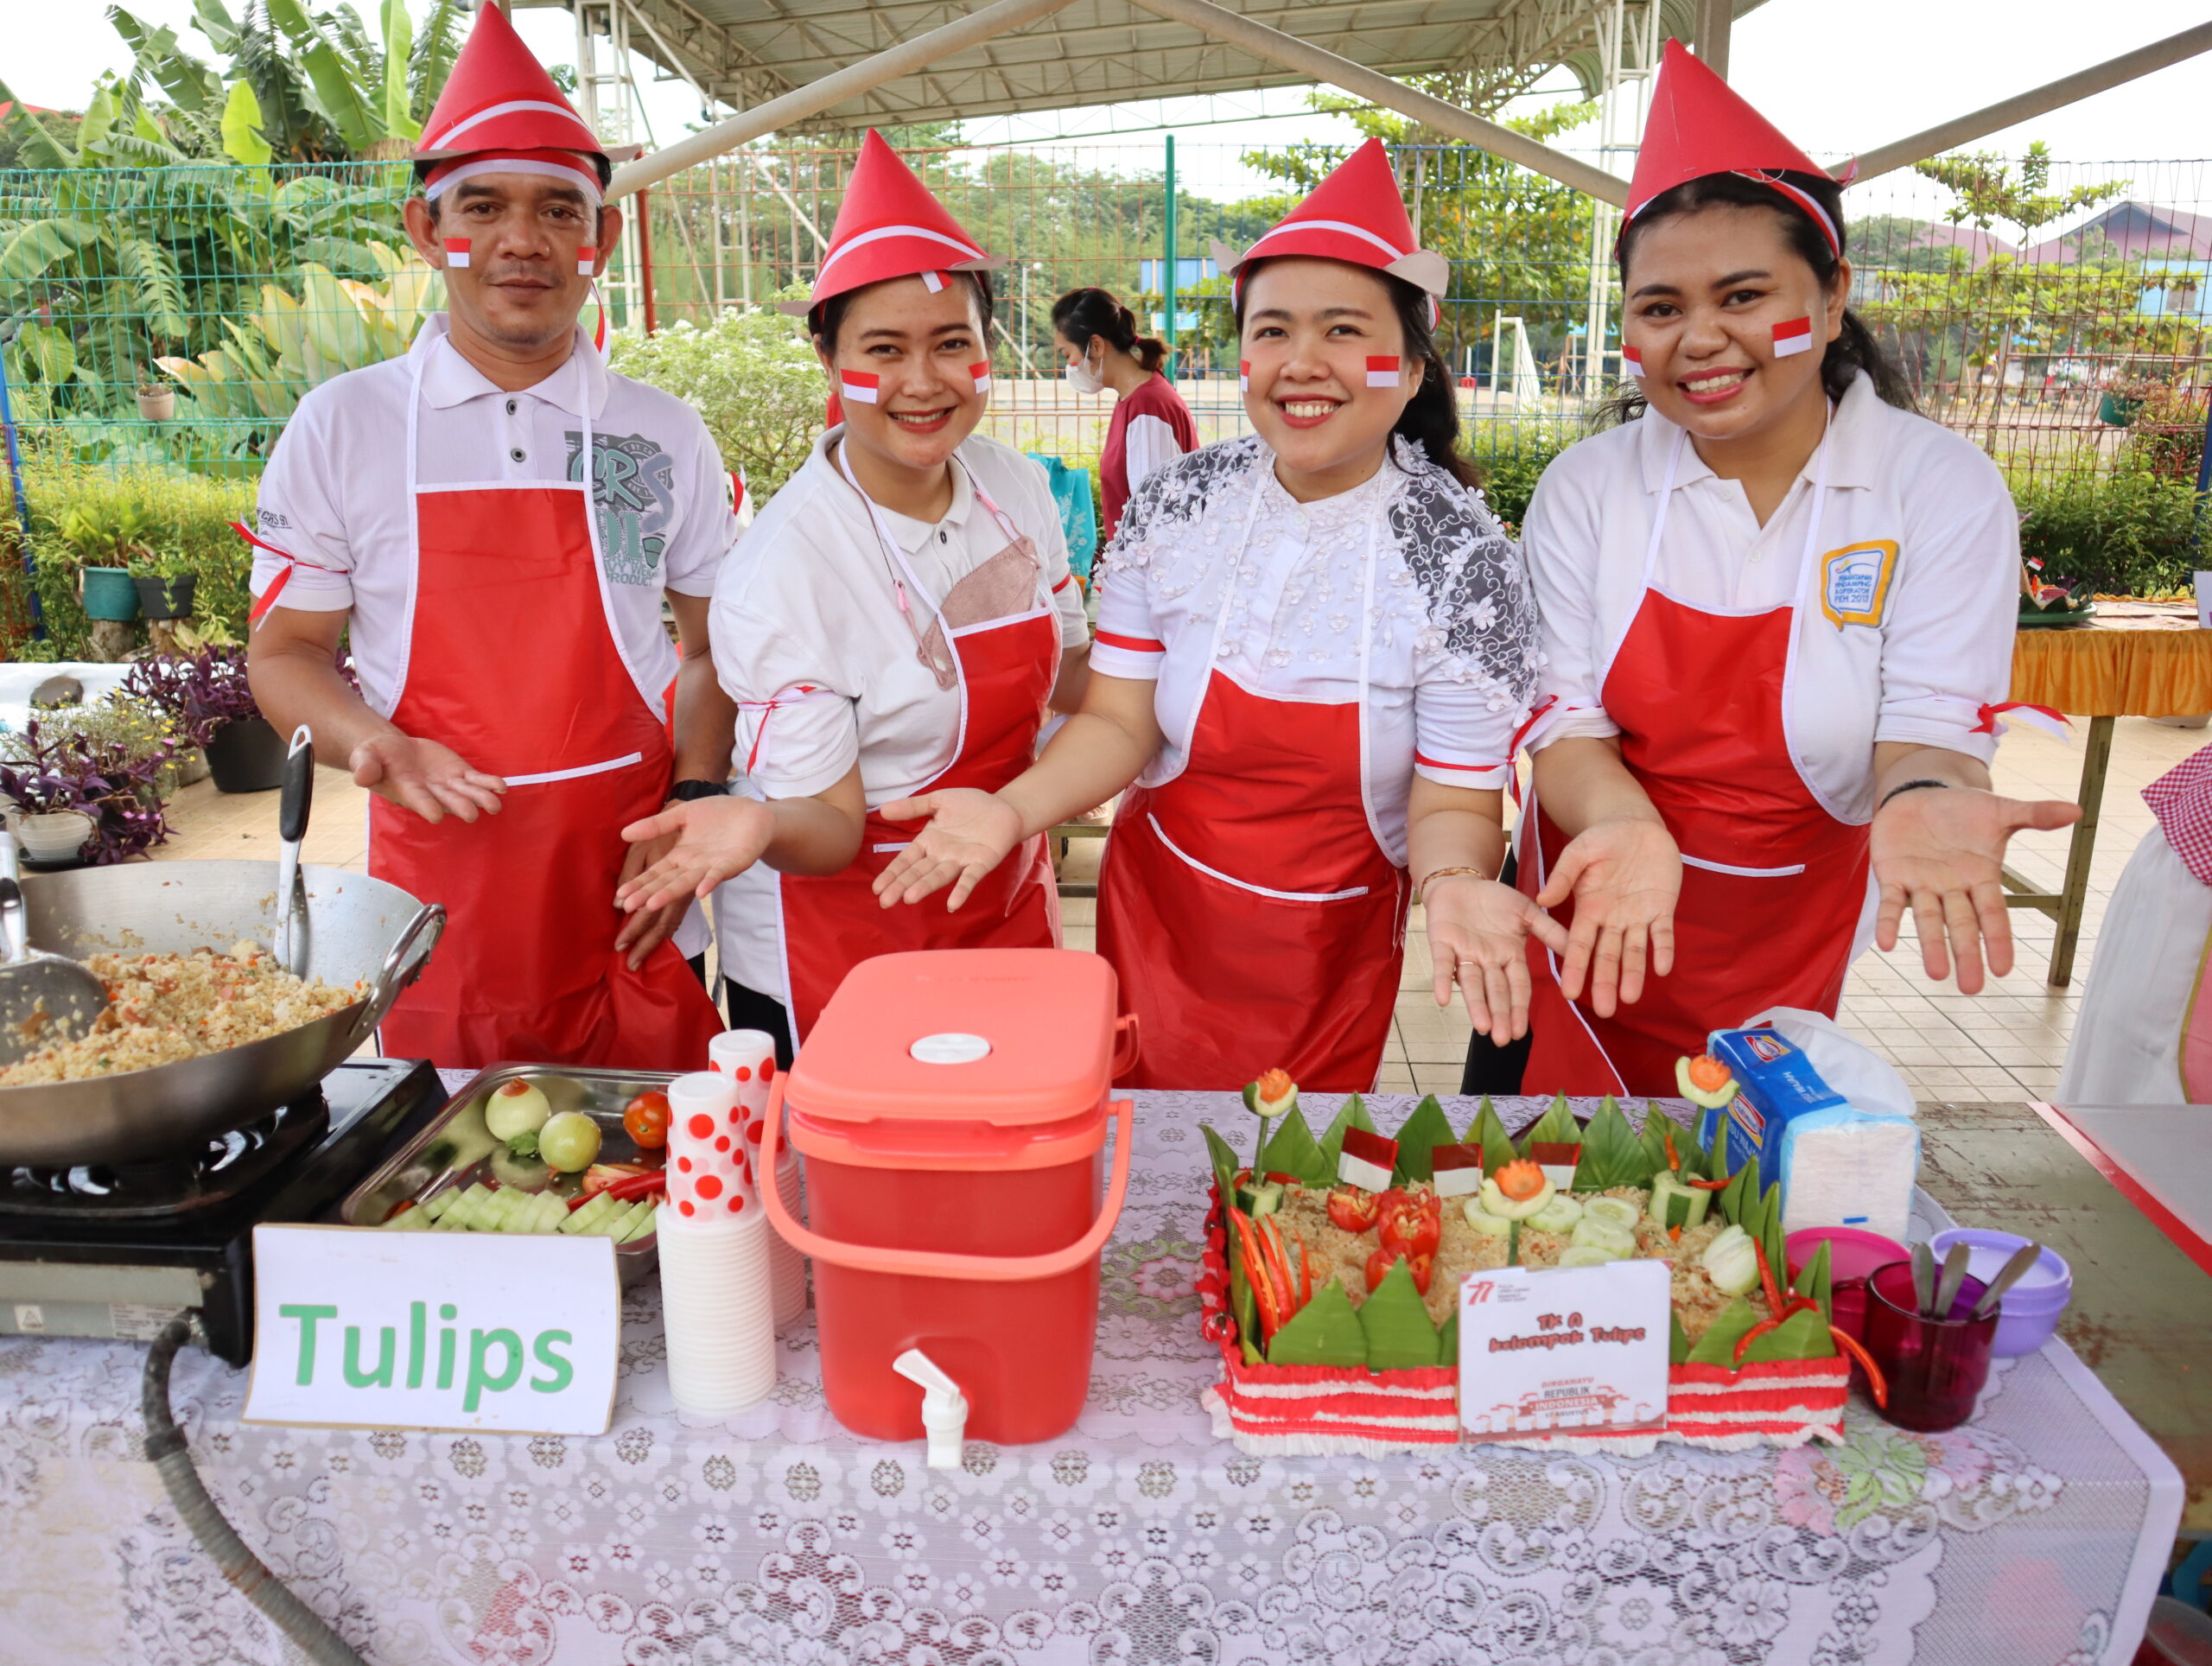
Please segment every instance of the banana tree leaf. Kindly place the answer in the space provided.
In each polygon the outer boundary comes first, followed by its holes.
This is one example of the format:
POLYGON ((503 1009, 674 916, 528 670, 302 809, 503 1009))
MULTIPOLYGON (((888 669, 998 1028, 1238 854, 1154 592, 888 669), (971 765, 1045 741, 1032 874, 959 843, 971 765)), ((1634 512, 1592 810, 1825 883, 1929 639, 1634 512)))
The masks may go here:
POLYGON ((1779 1326, 1759 1336, 1746 1351, 1744 1364, 1751 1364, 1833 1358, 1836 1350, 1827 1321, 1818 1311, 1800 1311, 1783 1321, 1779 1326))
POLYGON ((1406 1261, 1399 1259, 1357 1313, 1366 1339, 1368 1368, 1376 1370, 1433 1366, 1440 1360, 1440 1338, 1429 1319, 1406 1261))
POLYGON ((1768 1187, 1762 1225, 1762 1243, 1769 1266, 1778 1284, 1787 1280, 1786 1239, 1783 1223, 1783 1207, 1778 1182, 1768 1187))
POLYGON ((1700 1174, 1705 1163, 1705 1149, 1693 1132, 1677 1122, 1655 1104, 1648 1107, 1640 1137, 1653 1174, 1662 1167, 1675 1166, 1683 1176, 1700 1174), (1669 1164, 1667 1147, 1670 1138, 1677 1164, 1669 1164))
POLYGON ((1669 1365, 1679 1365, 1688 1362, 1691 1351, 1689 1341, 1678 1316, 1670 1309, 1669 1365))
POLYGON ((1459 1313, 1454 1308, 1440 1332, 1439 1364, 1456 1368, 1459 1362, 1459 1313))
POLYGON ((383 59, 378 118, 385 137, 413 140, 420 137, 421 128, 410 113, 409 71, 413 41, 412 22, 405 0, 385 0, 381 17, 383 59))
POLYGON ((1360 1095, 1355 1092, 1350 1095, 1329 1125, 1319 1143, 1327 1167, 1330 1182, 1333 1184, 1341 1152, 1344 1133, 1348 1127, 1358 1127, 1369 1132, 1378 1133, 1360 1095))
POLYGON ((1793 1293, 1811 1298, 1818 1305, 1824 1323, 1834 1324, 1830 1243, 1824 1239, 1820 1243, 1812 1261, 1801 1269, 1793 1285, 1793 1293))
POLYGON ((1260 1164, 1263 1173, 1289 1173, 1308 1186, 1325 1187, 1333 1183, 1333 1167, 1314 1140, 1300 1108, 1295 1106, 1276 1123, 1264 1148, 1260 1164))
POLYGON ((1367 1366, 1369 1356, 1368 1335, 1341 1282, 1331 1278, 1276 1334, 1266 1351, 1268 1364, 1281 1365, 1306 1365, 1358 1368, 1367 1366))
POLYGON ((1433 1178, 1432 1153, 1435 1146, 1457 1143, 1457 1136, 1435 1096, 1425 1096, 1397 1133, 1398 1149, 1395 1173, 1400 1181, 1430 1180, 1433 1178))
POLYGON ((1517 1145, 1519 1154, 1526 1157, 1532 1145, 1539 1143, 1579 1144, 1583 1137, 1582 1130, 1567 1105, 1566 1096, 1557 1095, 1541 1116, 1524 1132, 1517 1145))
POLYGON ((1221 1199, 1224 1205, 1233 1202, 1235 1195, 1235 1177, 1242 1165, 1236 1153, 1228 1141, 1210 1126, 1201 1126, 1209 1152, 1214 1175, 1221 1199))
POLYGON ((1689 1351, 1686 1363, 1734 1368, 1733 1349, 1758 1322, 1758 1314, 1743 1297, 1733 1299, 1689 1351))
POLYGON ((226 153, 234 161, 250 167, 265 167, 274 156, 274 149, 261 131, 262 116, 259 103, 250 83, 242 79, 232 84, 222 110, 220 127, 226 153))
POLYGON ((1609 1096, 1585 1128, 1573 1189, 1579 1192, 1600 1192, 1613 1186, 1649 1186, 1653 1173, 1641 1142, 1616 1101, 1609 1096))
POLYGON ((1471 1124, 1462 1142, 1479 1145, 1482 1151, 1485 1179, 1494 1176, 1498 1168, 1515 1158, 1514 1146, 1489 1096, 1484 1095, 1475 1119, 1471 1124))

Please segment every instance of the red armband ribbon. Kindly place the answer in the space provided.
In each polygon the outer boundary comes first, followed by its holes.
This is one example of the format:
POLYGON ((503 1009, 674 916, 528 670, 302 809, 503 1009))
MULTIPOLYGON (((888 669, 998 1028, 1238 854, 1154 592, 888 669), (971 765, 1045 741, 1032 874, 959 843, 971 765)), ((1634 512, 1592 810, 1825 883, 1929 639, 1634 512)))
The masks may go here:
POLYGON ((1978 709, 1979 722, 1968 732, 2002 737, 2010 726, 1999 721, 2001 714, 2012 711, 2022 715, 2018 721, 2044 730, 2071 745, 2070 722, 2064 715, 2049 707, 2019 701, 1982 704, 1978 709))
POLYGON ((228 524, 249 544, 277 556, 285 564, 265 592, 253 601, 248 615, 251 629, 258 629, 265 616, 272 608, 297 568, 304 566, 319 571, 335 572, 339 570, 303 560, 263 540, 240 522, 233 521, 228 524))

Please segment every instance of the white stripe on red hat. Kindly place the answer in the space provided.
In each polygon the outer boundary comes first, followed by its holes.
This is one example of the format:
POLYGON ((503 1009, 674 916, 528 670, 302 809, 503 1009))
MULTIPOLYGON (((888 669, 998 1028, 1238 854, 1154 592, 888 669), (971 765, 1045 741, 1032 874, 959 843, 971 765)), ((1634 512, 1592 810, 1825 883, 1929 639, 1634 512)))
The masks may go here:
POLYGON ((989 363, 986 361, 969 366, 969 372, 978 393, 988 393, 993 386, 989 363))
POLYGON ((945 288, 945 273, 936 270, 926 270, 920 274, 926 289, 932 294, 940 292, 945 288))
POLYGON ((842 396, 848 402, 874 405, 880 401, 880 376, 840 370, 839 373, 842 396))
POLYGON ((598 251, 595 246, 584 245, 579 247, 576 252, 578 275, 588 277, 595 276, 598 251))
POLYGON ((467 268, 470 266, 472 241, 466 238, 444 238, 442 242, 447 268, 467 268))
POLYGON ((1635 346, 1624 344, 1622 350, 1624 367, 1629 376, 1640 380, 1644 378, 1645 372, 1640 350, 1635 346))
POLYGON ((1812 327, 1809 315, 1777 323, 1772 327, 1773 354, 1777 358, 1791 356, 1811 350, 1813 345, 1812 327))
POLYGON ((895 225, 874 228, 855 236, 832 250, 817 271, 817 287, 833 265, 845 256, 863 246, 887 238, 906 237, 923 238, 954 250, 965 259, 982 259, 981 251, 931 228, 906 225, 895 225))
POLYGON ((1248 360, 1240 360, 1238 368, 1240 391, 1249 391, 1250 388, 1250 366, 1248 360))
POLYGON ((1349 222, 1330 219, 1292 218, 1280 223, 1264 234, 1246 252, 1246 262, 1261 258, 1259 251, 1268 241, 1281 236, 1300 232, 1323 231, 1345 233, 1367 242, 1395 260, 1404 258, 1408 251, 1396 248, 1389 241, 1368 228, 1349 222))
POLYGON ((1370 388, 1388 388, 1396 386, 1401 379, 1401 359, 1396 356, 1368 356, 1365 361, 1365 385, 1370 388))
POLYGON ((583 124, 575 111, 566 105, 525 99, 503 102, 473 113, 438 134, 425 136, 419 148, 426 151, 455 149, 454 141, 471 129, 486 121, 504 115, 523 112, 540 113, 565 118, 582 128, 583 124))

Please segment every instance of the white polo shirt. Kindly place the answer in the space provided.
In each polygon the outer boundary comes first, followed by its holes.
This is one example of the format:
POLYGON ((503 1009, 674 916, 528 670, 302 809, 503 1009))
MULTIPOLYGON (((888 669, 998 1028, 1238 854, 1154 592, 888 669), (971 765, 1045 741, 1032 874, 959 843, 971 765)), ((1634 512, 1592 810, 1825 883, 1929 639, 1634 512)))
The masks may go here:
MULTIPOLYGON (((696 410, 673 396, 610 371, 581 329, 569 361, 535 387, 512 394, 498 389, 450 346, 444 314, 426 321, 408 355, 340 375, 308 392, 278 441, 258 488, 257 536, 299 561, 277 605, 304 611, 352 610, 348 639, 366 703, 386 717, 397 708, 410 634, 414 506, 408 491, 408 405, 412 369, 423 371, 415 477, 423 486, 510 485, 581 479, 582 415, 588 400, 596 463, 593 484, 606 588, 622 650, 644 699, 658 711, 677 661, 661 618, 663 591, 705 597, 738 531, 723 461, 696 410)), ((251 582, 257 596, 274 582, 283 563, 257 550, 251 582)))
MULTIPOLYGON (((736 761, 747 773, 744 789, 762 798, 809 797, 833 785, 857 764, 869 808, 912 793, 951 762, 961 731, 960 691, 942 689, 917 654, 916 636, 898 606, 893 565, 861 495, 827 452, 842 426, 818 438, 806 463, 771 499, 739 543, 715 583, 710 622, 715 668, 724 688, 741 705, 736 761), (779 699, 804 684, 819 691, 810 697, 779 699)), ((1008 532, 976 498, 969 474, 1018 530, 1033 540, 1041 565, 1039 588, 1054 600, 1064 649, 1088 640, 1080 592, 1071 579, 1063 525, 1044 469, 1010 447, 976 435, 958 447, 951 507, 933 525, 882 511, 884 520, 929 596, 912 600, 912 619, 923 629, 951 586, 1007 545, 1008 532)), ((764 994, 783 995, 773 873, 761 867, 722 885, 716 893, 718 937, 726 975, 764 994)))
MULTIPOLYGON (((1892 741, 1943 747, 1988 760, 1996 738, 1977 731, 1983 706, 2007 699, 2017 614, 2018 514, 1998 468, 1975 445, 1928 419, 1884 404, 1862 372, 1834 413, 1826 438, 1826 489, 1784 705, 1785 728, 1801 774, 1833 816, 1852 823, 1872 818, 1874 743, 1892 741)), ((1618 734, 1601 701, 1605 665, 1641 600, 1643 567, 1658 500, 1681 429, 1654 411, 1569 448, 1545 470, 1525 519, 1522 537, 1542 620, 1543 689, 1557 701, 1530 738, 1535 747, 1566 736, 1618 734)), ((1764 528, 1758 525, 1739 483, 1717 477, 1688 442, 1681 446, 1652 583, 1675 600, 1709 612, 1745 614, 1787 605, 1797 595, 1821 458, 1810 459, 1764 528)))

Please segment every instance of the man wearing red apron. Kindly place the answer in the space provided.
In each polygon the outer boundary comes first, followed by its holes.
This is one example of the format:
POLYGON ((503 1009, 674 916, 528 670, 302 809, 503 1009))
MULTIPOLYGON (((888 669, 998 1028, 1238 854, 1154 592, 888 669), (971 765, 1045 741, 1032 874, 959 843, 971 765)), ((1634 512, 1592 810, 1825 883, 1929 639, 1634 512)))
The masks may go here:
POLYGON ((520 42, 498 7, 483 8, 416 155, 424 194, 407 204, 410 237, 446 277, 450 313, 428 320, 406 358, 346 375, 311 392, 272 457, 257 512, 252 684, 279 726, 311 725, 320 754, 372 788, 369 871, 448 911, 448 931, 423 976, 385 1021, 382 1050, 460 1068, 505 1059, 677 1071, 698 1066, 720 1018, 668 936, 682 910, 623 919, 613 895, 651 854, 625 845, 620 829, 678 798, 724 791, 734 715, 705 656, 705 595, 735 531, 714 444, 687 407, 609 372, 576 322, 620 224, 601 200, 610 158, 520 42), (658 618, 665 596, 688 642, 681 667, 658 618), (349 629, 359 694, 333 664, 340 633, 349 629))

